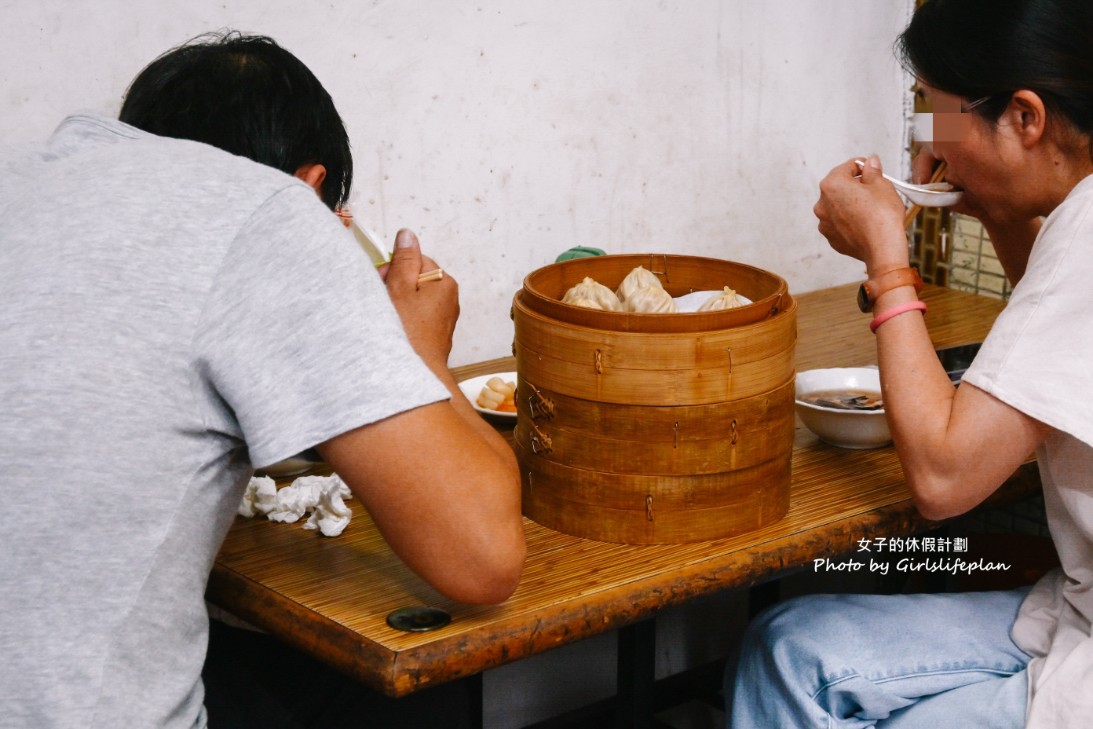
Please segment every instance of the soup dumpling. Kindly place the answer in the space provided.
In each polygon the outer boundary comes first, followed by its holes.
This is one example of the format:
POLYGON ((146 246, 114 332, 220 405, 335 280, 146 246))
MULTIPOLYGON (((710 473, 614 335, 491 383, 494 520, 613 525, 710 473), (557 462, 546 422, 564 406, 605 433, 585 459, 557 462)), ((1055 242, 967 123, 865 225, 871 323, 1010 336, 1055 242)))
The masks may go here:
POLYGON ((622 306, 617 296, 607 287, 586 276, 583 281, 573 286, 566 292, 561 301, 568 304, 609 311, 622 311, 622 306))
POLYGON ((744 301, 740 299, 734 290, 725 285, 723 292, 712 297, 702 304, 696 311, 714 311, 735 308, 744 305, 744 301))
POLYGON ((624 310, 635 313, 674 313, 678 311, 677 304, 668 292, 659 284, 659 283, 655 286, 647 286, 633 291, 627 298, 624 304, 624 310))
POLYGON ((562 302, 575 306, 597 310, 606 310, 598 302, 591 299, 580 296, 575 296, 564 298, 562 302))
POLYGON ((663 288, 661 283, 657 276, 640 265, 632 270, 627 275, 620 284, 616 292, 618 299, 625 304, 628 298, 637 291, 644 288, 651 287, 663 288))

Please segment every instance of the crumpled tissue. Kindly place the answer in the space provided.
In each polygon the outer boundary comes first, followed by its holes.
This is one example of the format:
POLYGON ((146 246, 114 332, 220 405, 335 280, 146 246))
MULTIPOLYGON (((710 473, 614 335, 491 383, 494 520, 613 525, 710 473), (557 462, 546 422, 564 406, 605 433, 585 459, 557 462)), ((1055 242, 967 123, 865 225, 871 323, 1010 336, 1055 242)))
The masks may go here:
POLYGON ((345 505, 344 500, 351 497, 351 491, 337 474, 329 476, 304 476, 296 479, 289 485, 278 489, 274 480, 267 476, 250 478, 237 512, 246 519, 262 514, 272 521, 294 523, 310 512, 310 516, 304 525, 305 529, 319 530, 324 536, 337 536, 346 528, 351 518, 351 509, 345 505))

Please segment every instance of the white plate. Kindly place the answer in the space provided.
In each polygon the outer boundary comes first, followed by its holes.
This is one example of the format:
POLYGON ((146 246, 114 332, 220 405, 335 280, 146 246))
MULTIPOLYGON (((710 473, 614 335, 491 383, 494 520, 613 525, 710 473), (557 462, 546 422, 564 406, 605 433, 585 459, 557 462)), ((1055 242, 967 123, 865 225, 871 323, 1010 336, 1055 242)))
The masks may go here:
POLYGON ((517 382, 517 373, 512 371, 491 373, 475 377, 459 382, 459 387, 475 409, 480 413, 487 416, 504 419, 515 420, 517 415, 516 413, 501 412, 480 407, 476 402, 481 391, 491 377, 499 377, 506 382, 517 382))
POLYGON ((276 480, 306 473, 322 463, 299 456, 295 456, 284 460, 263 468, 255 470, 255 475, 260 476, 268 476, 276 480))
MULTIPOLYGON (((700 306, 710 299, 723 293, 723 290, 715 291, 696 291, 676 297, 674 299, 677 305, 679 313, 692 313, 696 312, 700 306)), ((738 298, 746 305, 752 303, 749 299, 741 295, 737 294, 738 298)))

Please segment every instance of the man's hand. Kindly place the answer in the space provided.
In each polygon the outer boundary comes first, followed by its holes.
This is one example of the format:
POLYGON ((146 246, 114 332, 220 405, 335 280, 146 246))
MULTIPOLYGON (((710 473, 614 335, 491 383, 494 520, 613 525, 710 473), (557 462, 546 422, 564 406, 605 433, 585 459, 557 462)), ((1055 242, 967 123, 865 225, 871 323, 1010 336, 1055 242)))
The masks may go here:
POLYGON ((404 328, 414 349, 432 369, 446 368, 452 345, 452 337, 459 314, 458 285, 446 272, 441 280, 418 283, 418 276, 423 272, 438 269, 436 262, 422 254, 416 234, 403 228, 397 234, 391 262, 380 269, 380 275, 385 280, 390 297, 401 319, 404 328))

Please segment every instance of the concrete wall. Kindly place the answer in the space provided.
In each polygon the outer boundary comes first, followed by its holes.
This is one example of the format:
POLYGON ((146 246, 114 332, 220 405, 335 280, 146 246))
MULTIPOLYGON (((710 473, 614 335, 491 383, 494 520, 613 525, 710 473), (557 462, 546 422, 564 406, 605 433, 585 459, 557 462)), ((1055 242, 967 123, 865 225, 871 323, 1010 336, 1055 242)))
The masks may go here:
POLYGON ((595 245, 611 252, 673 252, 728 258, 773 270, 800 292, 859 278, 860 266, 833 253, 816 232, 811 210, 819 178, 850 155, 878 152, 890 168, 902 165, 908 81, 893 59, 890 43, 909 16, 913 0, 478 0, 381 0, 317 3, 280 0, 101 0, 97 2, 0 0, 0 139, 13 142, 44 138, 71 109, 115 112, 130 77, 161 51, 204 31, 227 27, 272 35, 304 60, 331 91, 349 128, 358 169, 352 204, 359 218, 390 241, 400 226, 417 229, 427 250, 461 281, 463 312, 451 361, 453 365, 509 354, 512 336, 508 304, 526 274, 575 244, 595 245))

